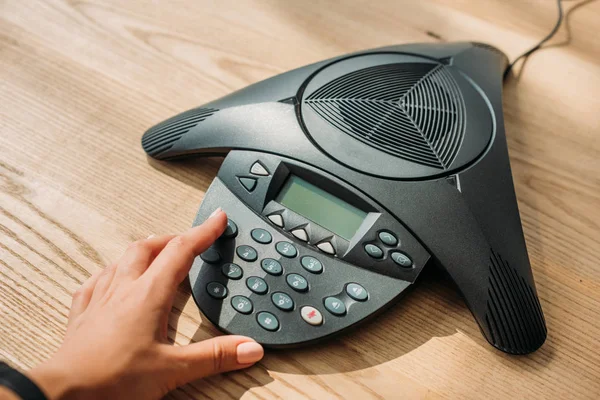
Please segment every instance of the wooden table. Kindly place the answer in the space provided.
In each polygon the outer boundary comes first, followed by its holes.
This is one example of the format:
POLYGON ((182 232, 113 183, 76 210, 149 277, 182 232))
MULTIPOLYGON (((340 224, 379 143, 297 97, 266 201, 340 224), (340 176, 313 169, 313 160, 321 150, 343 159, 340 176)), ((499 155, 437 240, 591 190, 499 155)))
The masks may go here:
MULTIPOLYGON (((468 40, 488 42, 504 50, 512 58, 545 36, 556 20, 556 5, 552 0, 312 1, 240 1, 0 0, 0 358, 26 369, 49 357, 59 345, 65 329, 71 294, 91 274, 116 259, 130 242, 153 233, 179 232, 190 225, 202 196, 219 167, 220 160, 196 160, 168 164, 148 161, 140 145, 141 134, 150 126, 170 116, 289 69, 354 50, 399 43, 468 40)), ((396 307, 353 333, 307 349, 268 353, 264 360, 251 369, 195 382, 169 395, 173 399, 277 398, 600 398, 600 79, 600 1, 564 1, 568 21, 549 45, 530 58, 520 76, 505 85, 505 117, 512 165, 526 239, 550 335, 540 351, 521 358, 500 353, 487 344, 455 288, 435 271, 425 274, 420 286, 396 307)), ((180 345, 219 334, 200 314, 185 287, 179 292, 171 322, 170 336, 180 345)))

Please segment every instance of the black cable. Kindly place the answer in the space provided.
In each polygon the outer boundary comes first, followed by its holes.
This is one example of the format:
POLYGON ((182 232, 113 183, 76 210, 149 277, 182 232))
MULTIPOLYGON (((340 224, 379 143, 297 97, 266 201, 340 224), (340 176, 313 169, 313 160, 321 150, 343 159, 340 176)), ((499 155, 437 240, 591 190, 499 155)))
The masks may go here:
POLYGON ((540 48, 543 44, 549 40, 555 35, 562 23, 563 19, 563 10, 561 0, 557 0, 558 12, 558 18, 556 23, 550 33, 533 47, 516 58, 513 62, 509 64, 505 70, 503 78, 506 79, 509 73, 516 63, 521 59, 527 57, 540 48))

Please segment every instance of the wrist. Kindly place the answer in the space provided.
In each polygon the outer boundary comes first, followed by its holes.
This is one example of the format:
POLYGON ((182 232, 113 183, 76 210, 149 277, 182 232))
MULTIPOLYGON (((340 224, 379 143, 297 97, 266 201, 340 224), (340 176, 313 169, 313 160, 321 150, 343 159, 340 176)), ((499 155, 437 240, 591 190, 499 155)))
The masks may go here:
POLYGON ((44 393, 49 400, 60 400, 72 398, 78 387, 74 379, 73 373, 56 361, 50 360, 25 373, 44 393))

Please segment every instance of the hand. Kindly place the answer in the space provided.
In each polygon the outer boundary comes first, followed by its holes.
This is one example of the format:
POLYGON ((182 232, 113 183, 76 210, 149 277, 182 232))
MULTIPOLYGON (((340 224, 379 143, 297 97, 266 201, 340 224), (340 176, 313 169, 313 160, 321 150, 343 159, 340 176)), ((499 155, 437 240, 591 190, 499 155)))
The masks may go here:
POLYGON ((88 279, 74 295, 64 342, 54 357, 44 364, 31 370, 29 375, 46 393, 50 399, 158 399, 179 385, 214 374, 248 367, 262 358, 263 348, 251 339, 240 336, 223 336, 181 347, 169 345, 167 338, 167 322, 177 287, 186 276, 195 257, 209 247, 225 231, 227 215, 218 209, 207 221, 179 236, 158 236, 132 243, 118 262, 88 279))

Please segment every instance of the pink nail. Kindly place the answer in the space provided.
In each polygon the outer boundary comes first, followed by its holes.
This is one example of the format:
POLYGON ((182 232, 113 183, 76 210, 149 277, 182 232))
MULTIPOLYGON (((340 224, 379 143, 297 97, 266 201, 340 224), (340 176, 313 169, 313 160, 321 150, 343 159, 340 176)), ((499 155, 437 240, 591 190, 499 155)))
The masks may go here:
POLYGON ((152 234, 148 236, 147 239, 151 239, 155 237, 157 235, 154 234, 152 234))
POLYGON ((222 207, 218 207, 217 209, 213 211, 209 217, 210 218, 211 218, 216 215, 222 211, 221 208, 222 207))
POLYGON ((264 351, 261 345, 255 342, 246 342, 238 345, 237 348, 237 360, 238 364, 247 364, 254 363, 260 360, 264 356, 264 351))

